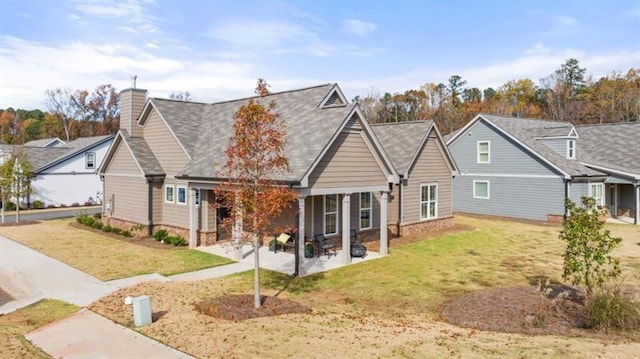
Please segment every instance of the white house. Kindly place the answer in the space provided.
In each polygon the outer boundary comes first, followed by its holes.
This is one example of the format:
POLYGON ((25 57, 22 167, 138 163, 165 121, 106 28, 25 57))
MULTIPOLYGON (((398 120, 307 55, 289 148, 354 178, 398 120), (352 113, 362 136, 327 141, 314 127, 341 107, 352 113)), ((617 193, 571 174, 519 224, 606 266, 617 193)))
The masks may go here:
POLYGON ((25 144, 23 150, 32 168, 34 175, 31 183, 35 193, 30 197, 30 202, 37 200, 43 201, 45 206, 52 205, 71 205, 76 203, 83 205, 88 202, 97 203, 102 203, 102 184, 97 172, 108 149, 113 139, 114 135, 83 137, 70 142, 61 144, 57 142, 55 146, 47 145, 31 142, 25 144))

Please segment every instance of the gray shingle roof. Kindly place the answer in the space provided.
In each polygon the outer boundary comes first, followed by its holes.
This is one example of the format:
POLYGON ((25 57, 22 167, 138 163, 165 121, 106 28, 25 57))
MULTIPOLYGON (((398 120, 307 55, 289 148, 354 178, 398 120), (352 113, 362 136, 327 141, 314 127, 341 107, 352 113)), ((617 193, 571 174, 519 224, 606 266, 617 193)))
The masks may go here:
MULTIPOLYGON (((334 83, 314 87, 271 94, 260 101, 276 101, 276 112, 285 125, 286 141, 285 154, 288 158, 291 173, 279 175, 273 179, 294 181, 301 180, 325 147, 329 145, 330 140, 353 109, 354 105, 325 108, 317 107, 329 91, 335 87, 334 83)), ((226 162, 226 151, 233 129, 234 115, 241 106, 247 103, 247 99, 203 105, 200 119, 195 110, 186 117, 162 115, 174 130, 181 124, 189 123, 193 127, 188 134, 185 129, 184 136, 176 134, 179 138, 184 137, 183 144, 187 148, 185 141, 189 141, 192 160, 180 175, 199 178, 216 178, 221 168, 226 162)))
POLYGON ((41 147, 23 146, 23 150, 34 172, 38 172, 57 164, 82 152, 94 146, 115 137, 112 135, 104 135, 102 136, 85 137, 77 138, 76 140, 69 142, 62 147, 41 147))
MULTIPOLYGON (((577 151, 578 160, 570 160, 560 155, 550 148, 535 138, 545 134, 553 136, 560 131, 556 130, 561 127, 563 135, 568 135, 572 125, 567 122, 552 121, 536 119, 519 118, 491 115, 481 114, 481 116, 508 133, 536 153, 550 162, 558 168, 571 176, 600 176, 605 174, 589 168, 580 163, 582 150, 577 151), (564 131, 565 125, 567 130, 564 131)), ((583 153, 582 155, 588 155, 583 153)))
POLYGON ((199 133, 203 115, 203 112, 208 104, 153 98, 149 99, 156 107, 178 139, 193 159, 196 143, 195 138, 195 134, 199 133))
POLYGON ((58 138, 54 138, 50 138, 35 140, 30 141, 25 143, 24 146, 29 147, 45 147, 53 142, 58 142, 58 141, 62 143, 62 146, 64 146, 64 142, 58 138))
POLYGON ((140 166, 145 176, 158 176, 165 175, 164 170, 146 142, 143 138, 135 137, 130 137, 126 130, 121 130, 121 136, 131 150, 134 157, 140 166))
POLYGON ((600 166, 632 174, 636 176, 640 176, 640 122, 636 123, 623 123, 600 125, 593 125, 579 126, 577 129, 579 137, 578 142, 578 154, 583 151, 587 151, 590 158, 581 159, 582 162, 596 166, 600 166))
POLYGON ((379 124, 371 125, 372 128, 392 162, 398 174, 405 175, 407 171, 425 136, 433 124, 432 120, 426 121, 417 121, 393 123, 379 124))

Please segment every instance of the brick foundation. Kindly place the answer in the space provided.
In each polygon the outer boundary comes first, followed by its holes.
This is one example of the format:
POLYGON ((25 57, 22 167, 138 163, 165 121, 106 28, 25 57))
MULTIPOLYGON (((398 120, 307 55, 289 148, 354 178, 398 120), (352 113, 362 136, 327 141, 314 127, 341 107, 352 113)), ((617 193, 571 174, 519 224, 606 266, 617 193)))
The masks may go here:
MULTIPOLYGON (((102 224, 130 231, 135 237, 149 237, 149 226, 129 221, 107 216, 102 216, 102 224)), ((154 232, 163 229, 167 231, 169 235, 176 236, 182 236, 188 243, 189 239, 189 229, 165 224, 154 224, 152 231, 154 232)), ((197 235, 198 239, 198 245, 211 245, 216 243, 216 231, 198 231, 197 235)))
POLYGON ((120 219, 108 216, 102 215, 102 221, 103 225, 107 225, 125 230, 130 231, 133 236, 141 238, 142 237, 148 237, 149 230, 149 226, 142 224, 120 219))
MULTIPOLYGON (((401 224, 400 229, 400 236, 404 236, 417 233, 425 232, 447 228, 454 226, 454 217, 447 217, 433 220, 429 220, 404 224, 401 224)), ((396 231, 396 225, 391 225, 390 229, 392 233, 396 231)))
POLYGON ((552 223, 563 223, 564 219, 564 215, 556 215, 548 214, 547 217, 547 222, 552 223))

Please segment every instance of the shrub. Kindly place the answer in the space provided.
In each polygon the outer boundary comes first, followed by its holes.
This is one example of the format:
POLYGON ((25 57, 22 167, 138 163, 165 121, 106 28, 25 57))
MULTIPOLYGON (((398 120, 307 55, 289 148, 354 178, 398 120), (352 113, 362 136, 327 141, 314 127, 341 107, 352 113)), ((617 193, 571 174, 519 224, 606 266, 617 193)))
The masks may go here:
POLYGON ((95 213, 94 215, 93 213, 93 218, 97 219, 101 219, 102 214, 100 213, 95 213))
POLYGON ((186 245, 186 240, 181 236, 170 236, 165 239, 165 243, 169 243, 174 245, 175 246, 182 246, 186 245))
POLYGON ((116 234, 120 235, 122 234, 123 230, 117 227, 112 227, 112 228, 111 232, 116 234))
POLYGON ((78 202, 75 202, 71 204, 70 207, 78 207, 80 206, 78 202))
POLYGON ((47 205, 48 210, 49 209, 56 208, 56 205, 52 204, 48 204, 50 205, 47 205))
POLYGON ((634 302, 623 294, 620 286, 609 288, 603 288, 595 292, 591 297, 587 299, 585 320, 588 327, 592 328, 608 330, 613 329, 632 330, 640 327, 640 304, 634 302))
POLYGON ((108 233, 113 232, 113 230, 114 228, 109 225, 107 225, 102 227, 102 231, 108 233))
POLYGON ((65 204, 60 204, 59 208, 60 207, 61 208, 65 208, 69 207, 65 204))
POLYGON ((96 229, 101 229, 103 228, 103 224, 100 222, 95 222, 90 226, 96 229))
POLYGON ((153 238, 157 240, 158 241, 163 241, 166 243, 169 236, 168 232, 164 229, 162 229, 155 231, 153 234, 153 238))
POLYGON ((5 210, 10 211, 12 211, 16 210, 16 204, 12 202, 8 201, 9 202, 5 202, 5 210))
POLYGON ((131 232, 127 230, 123 230, 121 233, 122 236, 127 237, 132 237, 132 236, 131 232))
POLYGON ((45 205, 43 201, 40 200, 36 200, 32 202, 32 208, 35 209, 40 209, 45 208, 45 205))

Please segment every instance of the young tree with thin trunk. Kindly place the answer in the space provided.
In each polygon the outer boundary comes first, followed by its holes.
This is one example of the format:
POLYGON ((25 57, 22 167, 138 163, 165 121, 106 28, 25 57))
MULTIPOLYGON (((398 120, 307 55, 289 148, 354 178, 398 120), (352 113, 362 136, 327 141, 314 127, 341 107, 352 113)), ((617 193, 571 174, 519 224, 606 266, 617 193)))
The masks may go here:
POLYGON ((7 201, 15 200, 16 204, 16 222, 20 222, 20 211, 21 199, 26 198, 34 193, 31 184, 31 180, 33 173, 31 168, 23 152, 19 151, 10 157, 0 168, 0 185, 2 205, 2 218, 4 221, 4 215, 5 205, 7 201))
POLYGON ((251 242, 254 247, 254 305, 256 309, 261 306, 259 272, 259 249, 262 237, 266 232, 272 220, 294 201, 296 194, 280 180, 290 169, 284 152, 286 141, 284 124, 280 121, 276 112, 276 102, 267 100, 268 84, 259 78, 256 89, 257 98, 251 99, 235 113, 234 133, 226 150, 227 162, 220 176, 227 179, 215 193, 221 200, 220 205, 230 209, 231 216, 222 226, 235 227, 235 232, 241 230, 244 234, 242 238, 251 242))

